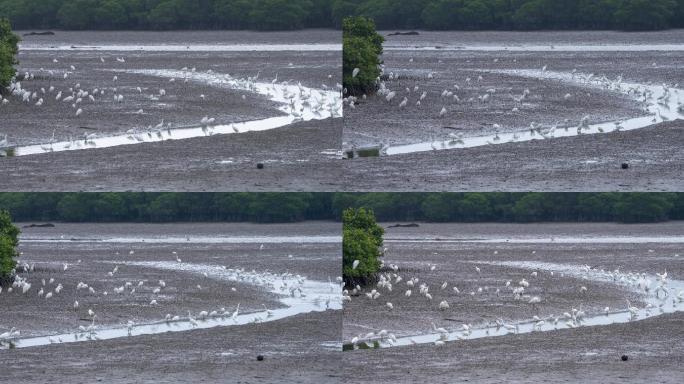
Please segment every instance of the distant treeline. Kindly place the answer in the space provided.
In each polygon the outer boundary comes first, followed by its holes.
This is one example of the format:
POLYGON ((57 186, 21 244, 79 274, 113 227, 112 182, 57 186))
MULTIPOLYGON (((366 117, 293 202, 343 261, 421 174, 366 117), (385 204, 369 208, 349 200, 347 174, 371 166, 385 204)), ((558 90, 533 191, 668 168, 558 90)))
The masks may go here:
POLYGON ((627 223, 654 222, 672 220, 684 220, 684 193, 492 193, 376 193, 363 195, 347 194, 337 195, 333 207, 365 207, 373 210, 378 220, 385 221, 471 222, 621 222, 627 223))
POLYGON ((333 27, 332 12, 332 2, 328 0, 0 0, 0 17, 8 17, 15 29, 56 28, 74 30, 116 30, 133 29, 138 30, 219 29, 291 30, 305 28, 333 27))
POLYGON ((0 210, 8 210, 15 221, 111 222, 264 222, 292 222, 332 218, 332 196, 328 194, 286 193, 0 193, 0 210))
POLYGON ((684 193, 372 193, 366 194, 344 193, 0 193, 0 209, 9 211, 15 221, 114 222, 257 222, 261 223, 280 222, 294 222, 306 220, 340 220, 343 209, 364 207, 372 209, 379 221, 473 222, 621 222, 630 223, 684 220, 684 193))
POLYGON ((333 5, 333 14, 366 16, 374 19, 379 29, 474 30, 523 30, 596 29, 651 30, 684 27, 684 0, 336 0, 333 5))
POLYGON ((650 30, 684 27, 684 0, 0 0, 0 16, 9 17, 15 29, 57 28, 81 30, 88 29, 155 29, 159 30, 180 29, 233 29, 288 30, 313 27, 318 28, 340 27, 344 16, 366 16, 374 19, 380 29, 484 30, 599 29, 650 30))

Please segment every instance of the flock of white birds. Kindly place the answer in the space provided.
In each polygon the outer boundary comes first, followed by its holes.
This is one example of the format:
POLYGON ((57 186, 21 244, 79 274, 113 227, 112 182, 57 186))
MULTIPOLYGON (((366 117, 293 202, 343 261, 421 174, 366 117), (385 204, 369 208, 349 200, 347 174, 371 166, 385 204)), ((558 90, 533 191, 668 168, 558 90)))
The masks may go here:
MULTIPOLYGON (((470 103, 480 102, 481 103, 489 103, 497 92, 496 87, 488 88, 479 96, 466 98, 458 94, 462 87, 470 86, 474 83, 472 77, 465 77, 463 85, 454 84, 452 89, 445 89, 438 95, 422 90, 420 85, 417 79, 413 88, 407 87, 403 90, 392 90, 387 83, 400 79, 400 75, 393 72, 385 73, 385 66, 381 64, 380 69, 381 74, 376 80, 378 87, 378 95, 382 96, 388 103, 392 103, 400 99, 402 100, 397 104, 399 109, 407 109, 411 104, 420 107, 427 103, 438 104, 442 106, 438 115, 442 118, 446 117, 449 113, 448 107, 465 102, 470 103), (404 96, 399 94, 403 92, 404 96), (382 79, 386 76, 386 80, 382 79)), ((512 95, 510 96, 516 103, 521 105, 530 95, 530 89, 524 89, 520 95, 512 95)), ((353 110, 358 102, 358 97, 351 95, 344 99, 346 104, 353 110)), ((435 80, 436 72, 430 72, 425 80, 435 80)), ((484 80, 482 75, 478 75, 475 82, 481 84, 484 80)), ((360 68, 355 68, 352 74, 355 78, 360 72, 360 68)), ((568 100, 574 96, 570 94, 566 94, 564 98, 568 100)), ((511 112, 519 112, 519 106, 515 106, 511 112)), ((547 69, 546 65, 540 70, 543 74, 547 69)), ((410 58, 409 63, 414 63, 414 59, 410 58)), ((362 99, 367 99, 367 95, 363 94, 362 99)), ((498 63, 498 58, 493 60, 498 63)), ((444 61, 439 60, 440 64, 444 61)))
MULTIPOLYGON (((171 97, 165 88, 166 84, 179 82, 188 83, 200 72, 195 68, 183 67, 177 77, 161 80, 158 88, 143 88, 139 86, 132 90, 130 85, 122 85, 119 76, 126 76, 126 58, 116 57, 116 69, 103 69, 117 73, 110 81, 85 89, 79 81, 79 72, 92 70, 92 68, 80 69, 73 65, 64 65, 57 59, 53 59, 53 64, 59 68, 51 69, 41 68, 35 72, 26 71, 11 81, 7 98, 0 97, 0 108, 13 102, 24 103, 32 106, 36 114, 40 114, 41 108, 49 104, 65 109, 65 115, 71 115, 75 122, 87 115, 89 108, 93 110, 96 103, 112 103, 126 113, 141 115, 147 114, 136 102, 127 103, 124 93, 133 92, 128 97, 134 100, 142 97, 153 102, 163 102, 171 97), (63 84, 63 89, 54 86, 33 88, 29 85, 36 79, 46 79, 63 84)), ((266 91, 267 98, 276 95, 288 105, 287 112, 297 119, 301 119, 307 110, 316 113, 329 112, 332 117, 336 116, 336 99, 320 98, 312 96, 312 92, 300 84, 291 86, 292 81, 279 81, 277 75, 270 83, 271 89, 266 91)), ((174 124, 161 119, 160 123, 154 126, 132 128, 125 132, 130 143, 143 142, 156 137, 160 140, 173 136, 172 128, 187 128, 181 124, 174 124)), ((69 137, 64 149, 92 148, 97 146, 93 139, 103 136, 96 133, 84 133, 82 137, 69 137)), ((237 85, 239 90, 254 92, 258 90, 259 73, 253 77, 235 79, 228 75, 224 75, 227 84, 237 85)), ((204 116, 196 125, 206 130, 218 124, 216 117, 204 116)), ((53 152, 53 142, 67 141, 65 137, 59 140, 55 137, 56 131, 53 131, 53 136, 40 147, 45 152, 53 152)), ((0 133, 0 150, 10 149, 10 140, 6 134, 0 133)), ((99 57, 102 64, 108 63, 110 59, 99 57)), ((240 133, 235 125, 231 124, 235 133, 240 133)), ((212 70, 207 70, 205 74, 216 75, 212 70)), ((207 96, 203 94, 198 97, 205 101, 207 96)), ((331 88, 324 84, 322 88, 326 91, 331 88)), ((338 93, 342 88, 341 84, 337 84, 338 93)), ((175 99, 181 99, 181 95, 175 95, 175 99)), ((242 94, 241 98, 246 101, 246 95, 242 94)))
MULTIPOLYGON (((500 104, 497 108, 513 103, 509 113, 517 114, 524 108, 524 104, 533 97, 529 88, 522 89, 517 93, 508 89, 499 89, 493 86, 481 86, 485 79, 482 74, 466 76, 462 82, 454 84, 452 88, 444 88, 441 92, 429 90, 429 85, 423 86, 420 81, 431 82, 440 75, 436 72, 429 72, 426 78, 415 78, 413 87, 407 87, 403 90, 391 89, 391 82, 412 78, 391 72, 385 73, 385 65, 380 65, 381 75, 375 80, 378 86, 377 95, 399 110, 422 109, 438 110, 433 118, 452 120, 457 119, 452 112, 456 105, 484 105, 491 104, 495 98, 499 98, 500 104), (480 94, 476 96, 466 96, 466 93, 472 93, 474 88, 480 94)), ((614 80, 610 79, 605 76, 583 75, 575 69, 570 73, 577 84, 590 84, 602 89, 620 91, 643 103, 652 102, 669 110, 672 106, 671 97, 677 97, 676 109, 680 114, 679 118, 684 118, 684 102, 681 101, 677 84, 671 85, 663 84, 661 93, 655 98, 651 90, 635 86, 623 89, 623 80, 621 76, 614 80)), ((557 129, 576 129, 579 136, 590 128, 590 116, 584 116, 577 122, 573 122, 568 119, 551 124, 542 124, 532 121, 529 126, 529 135, 539 139, 553 138, 557 129)), ((442 149, 453 146, 463 145, 465 133, 460 132, 449 134, 441 143, 442 149)), ((592 96, 579 91, 575 93, 566 93, 559 99, 561 103, 576 98, 582 98, 592 96)), ((496 144, 504 142, 498 134, 503 129, 499 123, 493 123, 492 127, 496 133, 488 144, 496 144)), ((349 94, 343 101, 350 110, 355 110, 360 98, 349 94)), ((653 116, 653 123, 670 120, 658 111, 653 116)), ((544 78, 549 66, 543 66, 538 73, 538 78, 544 78)), ((615 121, 614 131, 622 130, 622 121, 615 121)), ((514 133, 510 141, 518 141, 523 135, 514 133)), ((351 72, 354 78, 362 72, 358 67, 351 72)), ((432 144, 432 150, 440 149, 438 144, 432 144)), ((360 97, 365 100, 369 97, 364 94, 360 97)), ((415 59, 411 58, 408 64, 413 64, 415 59)), ((494 63, 498 63, 500 59, 493 59, 494 63)), ((604 128, 599 128, 600 133, 604 132, 604 128)), ((548 102, 557 102, 549 98, 548 102)), ((518 59, 511 59, 515 64, 518 59)))
MULTIPOLYGON (((88 106, 92 106, 96 103, 106 103, 111 101, 118 104, 123 104, 125 99, 118 85, 119 75, 113 75, 111 82, 87 89, 83 89, 78 79, 80 69, 73 65, 62 65, 58 58, 51 60, 55 66, 63 68, 48 69, 42 68, 34 72, 27 71, 14 78, 8 88, 9 96, 3 99, 0 95, 0 105, 9 105, 12 97, 17 101, 35 106, 35 113, 40 114, 40 108, 50 103, 70 109, 73 117, 80 117, 87 112, 88 106), (56 82, 61 79, 65 89, 59 89, 54 86, 44 87, 33 89, 26 85, 37 79, 35 77, 52 79, 56 82)), ((167 95, 162 83, 160 88, 155 90, 149 89, 136 88, 137 93, 144 96, 153 101, 159 101, 167 95)), ((72 138, 68 140, 75 146, 86 146, 99 135, 92 133, 84 133, 82 138, 72 138)), ((145 129, 149 130, 159 130, 172 127, 169 122, 166 126, 163 121, 155 127, 150 126, 145 129)), ((50 144, 56 141, 54 130, 53 135, 49 142, 45 144, 45 151, 50 151, 50 144)), ((145 113, 143 109, 137 109, 132 105, 131 113, 141 115, 145 113)), ((7 135, 4 135, 4 141, 0 143, 0 149, 5 148, 9 145, 7 135)), ((135 140, 135 136, 139 134, 135 128, 126 132, 131 135, 131 140, 135 140)), ((126 63, 125 57, 115 57, 116 62, 122 65, 126 63)), ((183 71, 196 71, 196 68, 184 68, 183 71)), ((100 57, 100 62, 104 64, 108 59, 100 57)), ((203 125, 207 123, 209 118, 205 117, 202 121, 203 125)), ((82 71, 91 70, 87 68, 82 71)))
MULTIPOLYGON (((36 269, 35 263, 29 264, 25 262, 17 266, 14 272, 15 278, 11 286, 3 290, 0 286, 0 303, 3 295, 35 295, 46 300, 54 300, 58 296, 69 295, 76 299, 62 310, 72 312, 79 321, 88 320, 90 325, 79 325, 73 334, 74 340, 98 340, 96 322, 98 315, 92 308, 92 303, 99 300, 105 306, 108 295, 126 296, 132 305, 145 306, 135 294, 147 295, 149 300, 147 306, 162 307, 168 298, 165 294, 170 288, 164 280, 150 281, 145 279, 136 281, 130 280, 120 285, 116 284, 105 290, 99 292, 89 283, 80 280, 77 284, 61 284, 54 276, 48 279, 42 278, 38 281, 31 281, 31 275, 36 269), (78 300, 90 302, 90 305, 84 306, 78 300)), ((307 281, 305 277, 289 273, 275 274, 259 274, 241 269, 222 266, 223 270, 232 276, 235 281, 259 286, 278 287, 278 291, 293 297, 303 297, 302 285, 307 281)), ((161 320, 168 324, 178 322, 189 322, 193 329, 202 321, 213 319, 224 319, 233 320, 236 324, 240 311, 240 302, 233 310, 223 308, 201 311, 194 316, 189 310, 186 316, 168 314, 161 320)), ((14 326, 8 331, 0 334, 0 347, 9 347, 11 342, 21 337, 21 331, 14 326)), ((274 313, 263 304, 264 310, 264 317, 255 316, 252 321, 256 323, 264 321, 274 313)), ((120 266, 115 264, 111 271, 102 277, 111 278, 118 274, 120 266)), ((174 262, 180 266, 183 262, 177 252, 173 251, 174 262)), ((130 319, 126 324, 129 335, 136 323, 130 319)), ((60 268, 65 273, 73 264, 64 263, 60 268)), ((65 341, 56 337, 49 342, 61 343, 65 341)), ((202 291, 201 277, 195 287, 202 291)), ((236 287, 231 287, 232 293, 237 291, 236 287)), ((80 265, 83 260, 78 260, 75 264, 80 265)), ((203 278, 209 277, 205 271, 203 278)), ((133 255, 132 249, 128 254, 133 255)))
MULTIPOLYGON (((478 288, 465 292, 464 284, 459 288, 458 283, 445 281, 435 287, 417 277, 401 273, 398 265, 390 263, 386 269, 392 272, 379 273, 375 287, 363 287, 356 285, 352 290, 343 290, 343 301, 365 300, 364 308, 375 311, 402 311, 398 305, 387 300, 383 300, 383 296, 391 296, 394 291, 402 291, 405 298, 412 300, 420 300, 427 304, 427 311, 435 311, 446 314, 454 304, 463 305, 468 296, 479 302, 488 301, 495 305, 502 303, 513 303, 525 311, 530 310, 530 319, 507 320, 498 319, 492 324, 464 324, 459 328, 447 330, 432 323, 432 329, 426 330, 426 334, 440 334, 434 345, 441 345, 450 340, 466 340, 477 327, 491 327, 514 333, 518 333, 520 324, 533 322, 534 326, 532 330, 539 331, 546 325, 552 325, 556 330, 560 323, 563 328, 576 328, 583 325, 587 314, 581 307, 571 308, 560 315, 539 316, 539 306, 548 300, 553 301, 542 293, 530 294, 530 291, 543 292, 544 287, 532 288, 543 272, 550 278, 562 279, 566 275, 549 271, 535 270, 517 281, 503 277, 495 278, 501 281, 501 285, 493 286, 476 284, 478 288)), ((668 275, 666 271, 657 275, 657 281, 653 281, 644 273, 625 273, 618 270, 611 271, 602 269, 597 272, 608 281, 632 287, 645 294, 651 294, 658 298, 667 298, 670 294, 667 289, 668 275)), ((354 348, 374 342, 380 342, 390 346, 397 344, 397 338, 393 332, 383 329, 355 336, 349 341, 354 348)), ((626 300, 626 307, 615 309, 606 306, 600 316, 629 311, 630 320, 637 320, 641 309, 648 311, 656 309, 652 303, 646 304, 644 308, 640 308, 626 300)), ((469 283, 485 278, 491 281, 491 277, 483 277, 485 265, 474 265, 468 279, 469 283)), ((684 301, 684 290, 681 290, 671 297, 673 308, 684 301)), ((576 292, 582 300, 590 300, 587 286, 581 285, 576 292)), ((429 265, 430 272, 436 272, 438 265, 429 265)), ((583 272, 593 271, 590 266, 583 266, 583 272)), ((353 264, 353 269, 357 268, 360 263, 357 259, 353 264)), ((662 309, 668 303, 661 301, 658 305, 662 309)), ((411 344, 417 343, 414 339, 409 338, 411 344)))

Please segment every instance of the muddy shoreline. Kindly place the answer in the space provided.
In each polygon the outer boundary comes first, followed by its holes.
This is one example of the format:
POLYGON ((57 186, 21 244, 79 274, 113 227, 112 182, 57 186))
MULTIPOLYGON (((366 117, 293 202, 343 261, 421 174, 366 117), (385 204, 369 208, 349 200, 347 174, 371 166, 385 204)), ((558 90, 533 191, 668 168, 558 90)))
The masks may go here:
MULTIPOLYGON (((252 270, 278 274, 287 272, 315 280, 334 282, 340 272, 339 257, 341 245, 335 242, 270 242, 204 243, 193 240, 205 236, 231 236, 294 237, 339 236, 339 224, 326 222, 307 222, 290 225, 220 224, 211 223, 185 224, 56 224, 51 228, 24 228, 20 242, 18 263, 34 265, 34 272, 20 273, 33 285, 27 294, 3 291, 0 300, 6 310, 0 321, 0 329, 19 327, 23 337, 73 331, 79 325, 89 325, 88 308, 98 315, 96 325, 103 328, 125 325, 130 320, 140 323, 159 321, 168 313, 185 317, 189 310, 196 318, 201 310, 210 311, 224 307, 232 312, 239 303, 241 314, 283 307, 278 296, 248 280, 232 282, 182 271, 173 271, 126 264, 131 261, 166 262, 180 258, 191 265, 216 265, 244 269, 247 277, 252 270), (57 284, 63 284, 63 291, 49 299, 37 295, 42 279, 46 280, 45 291, 53 291, 57 284), (126 236, 153 239, 148 242, 115 242, 97 241, 126 236), (129 287, 120 295, 111 290, 129 281, 137 288, 134 294, 129 287), (95 293, 74 289, 80 281, 95 289, 95 293), (188 237, 188 241, 164 243, 163 238, 188 237), (157 295, 151 291, 160 285, 159 280, 164 280, 165 285, 157 295), (71 307, 74 300, 80 301, 78 310, 71 307), (158 301, 154 306, 150 301, 153 297, 158 301)), ((49 382, 56 377, 120 383, 159 381, 158 372, 164 371, 162 382, 174 383, 201 380, 225 382, 227 372, 233 377, 243 376, 244 382, 265 382, 294 381, 300 373, 299 367, 306 366, 309 374, 300 379, 307 384, 339 375, 339 332, 342 320, 341 311, 329 310, 323 312, 309 313, 270 322, 129 337, 100 341, 88 341, 0 351, 6 379, 18 382, 49 382), (76 366, 87 369, 89 376, 73 372, 76 366), (257 361, 256 355, 264 355, 264 361, 257 361)))
MULTIPOLYGON (((620 120, 646 115, 644 104, 627 95, 603 89, 545 79, 528 78, 493 72, 516 70, 542 71, 587 74, 638 83, 675 85, 684 83, 684 68, 680 64, 683 53, 678 51, 636 52, 569 52, 550 48, 544 52, 441 50, 417 51, 403 48, 444 44, 459 45, 576 44, 626 44, 673 43, 684 31, 677 30, 660 33, 621 34, 608 32, 520 33, 486 32, 482 33, 452 32, 425 32, 418 36, 392 36, 387 39, 384 60, 387 89, 397 92, 391 103, 381 94, 359 101, 353 109, 345 104, 344 148, 382 147, 425 142, 442 142, 456 136, 475 137, 517 131, 528 131, 531 125, 576 127, 584 117, 590 123, 620 120), (450 96, 441 96, 445 89, 460 98, 457 102, 450 96), (428 93, 419 106, 415 105, 423 92, 428 93), (405 108, 398 107, 405 96, 408 100, 405 108), (440 118, 440 111, 444 106, 447 113, 440 118), (525 89, 530 92, 520 101, 525 89)), ((477 148, 445 150, 348 161, 344 163, 346 183, 361 191, 602 191, 676 191, 681 189, 680 176, 684 162, 678 150, 682 145, 682 120, 663 123, 635 131, 492 145, 477 148), (630 164, 630 172, 619 172, 622 163, 630 164)), ((676 91, 672 97, 682 97, 676 91)))
MULTIPOLYGON (((132 132, 145 134, 163 122, 166 128, 198 126, 204 117, 214 118, 217 125, 282 116, 281 106, 256 93, 229 89, 215 84, 128 73, 124 71, 148 69, 207 72, 239 78, 259 77, 259 81, 269 83, 275 79, 312 88, 334 90, 341 79, 340 51, 168 52, 131 51, 125 52, 22 50, 19 56, 19 73, 30 72, 36 78, 22 82, 22 87, 38 94, 27 104, 15 97, 0 109, 4 123, 0 133, 7 134, 10 146, 77 140, 89 135, 105 136, 132 132), (78 106, 84 112, 77 118, 75 106, 55 99, 60 90, 66 98, 76 86, 92 95, 95 89, 106 92, 91 101, 86 95, 78 106), (123 102, 113 100, 114 94, 123 96, 123 102), (44 99, 43 106, 34 106, 40 97, 44 99)), ((328 190, 342 178, 331 160, 339 156, 342 127, 341 118, 297 123, 270 131, 202 137, 191 139, 27 156, 23 158, 1 158, 0 175, 5 191, 31 190, 38 191, 201 191, 205 190, 248 191, 262 190, 315 191, 328 190), (265 172, 256 173, 256 163, 266 163, 265 172)), ((100 44, 165 44, 171 36, 177 44, 240 42, 244 44, 270 44, 329 44, 335 31, 314 30, 301 32, 267 34, 243 32, 234 34, 215 32, 126 34, 108 33, 61 32, 55 37, 29 37, 23 43, 28 45, 47 46, 64 41, 90 41, 100 44)))
POLYGON ((680 177, 684 168, 684 158, 679 150, 684 143, 684 122, 664 123, 654 127, 625 132, 554 139, 522 143, 512 143, 465 149, 450 150, 373 158, 356 159, 343 162, 346 183, 361 191, 395 191, 399 192, 424 191, 487 191, 526 192, 531 190, 551 192, 641 192, 680 191, 684 185, 680 177), (620 169, 623 162, 631 165, 629 170, 620 169))
POLYGON ((295 124, 270 131, 196 138, 187 140, 140 144, 111 148, 55 153, 22 157, 0 159, 3 164, 0 174, 4 181, 2 189, 8 191, 146 191, 200 192, 219 190, 229 192, 287 191, 291 192, 308 191, 325 192, 338 190, 342 174, 338 151, 342 127, 341 118, 295 124), (265 163, 264 170, 257 170, 257 163, 265 163))
MULTIPOLYGON (((684 274, 682 244, 625 242, 604 244, 574 243, 541 243, 515 244, 504 240, 553 236, 589 237, 681 235, 681 222, 651 225, 585 224, 422 224, 417 228, 388 228, 386 239, 447 237, 503 239, 496 243, 399 242, 387 240, 385 263, 397 265, 402 278, 416 277, 428 285, 434 297, 432 301, 403 297, 405 282, 395 283, 392 292, 378 288, 382 295, 374 302, 360 295, 345 305, 344 340, 361 333, 383 329, 395 334, 429 331, 431 321, 449 329, 458 329, 461 324, 538 315, 543 318, 550 313, 581 304, 588 314, 605 306, 624 307, 625 299, 639 300, 638 296, 609 284, 595 283, 542 272, 533 277, 529 270, 480 264, 476 261, 513 261, 520 260, 585 265, 600 269, 651 273, 666 270, 676 279, 684 274), (538 309, 490 292, 508 279, 516 282, 523 277, 530 282, 529 294, 543 297, 538 309), (454 283, 463 291, 458 295, 440 291, 442 281, 449 281, 448 291, 454 283), (447 311, 438 311, 437 302, 447 296, 451 306, 447 311), (468 291, 488 285, 490 291, 470 296, 468 291), (394 309, 390 311, 384 305, 385 301, 393 301, 394 309), (588 287, 585 294, 577 290, 580 285, 588 287), (481 267, 481 273, 475 272, 475 266, 481 267)), ((375 350, 357 350, 343 353, 344 373, 355 376, 374 375, 380 383, 433 381, 439 383, 449 383, 455 380, 489 383, 508 381, 530 383, 541 380, 571 382, 641 382, 651 380, 667 383, 678 381, 678 365, 684 360, 684 350, 677 341, 684 340, 682 329, 683 315, 678 312, 628 323, 449 342, 442 346, 416 345, 375 350), (627 362, 620 361, 623 354, 629 357, 627 362)))

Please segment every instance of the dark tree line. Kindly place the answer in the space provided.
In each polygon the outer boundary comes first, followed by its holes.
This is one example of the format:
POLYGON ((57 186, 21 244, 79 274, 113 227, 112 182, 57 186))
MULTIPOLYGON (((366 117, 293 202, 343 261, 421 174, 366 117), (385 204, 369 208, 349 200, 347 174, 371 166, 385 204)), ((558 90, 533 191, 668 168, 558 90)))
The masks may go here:
POLYGON ((335 0, 332 7, 333 18, 351 15, 365 16, 374 19, 380 29, 474 30, 488 30, 594 29, 649 30, 684 27, 684 0, 335 0))
POLYGON ((315 27, 340 27, 345 16, 364 16, 373 18, 380 29, 435 29, 475 30, 490 29, 504 30, 567 29, 607 29, 650 30, 679 27, 684 27, 684 0, 0 0, 0 17, 8 17, 16 29, 54 28, 71 29, 239 29, 286 30, 315 27))
POLYGON ((302 193, 0 193, 0 210, 4 209, 10 212, 16 221, 112 222, 256 222, 260 223, 285 222, 326 219, 332 218, 332 194, 302 193))
POLYGON ((344 209, 365 207, 372 210, 380 221, 476 222, 533 222, 548 221, 571 222, 656 222, 668 220, 684 220, 684 193, 371 193, 367 194, 333 193, 0 193, 0 210, 8 210, 16 221, 115 222, 200 222, 245 221, 265 223, 272 222, 294 222, 306 220, 340 220, 344 209))
POLYGON ((0 17, 8 17, 16 29, 55 28, 78 30, 93 29, 117 30, 126 29, 157 29, 161 30, 184 29, 239 29, 284 30, 319 27, 333 27, 331 0, 0 0, 0 17))
POLYGON ((684 193, 678 193, 432 193, 389 193, 349 194, 344 193, 335 195, 332 206, 335 213, 349 207, 364 207, 373 210, 377 218, 382 221, 470 222, 622 222, 626 223, 655 222, 670 220, 684 220, 684 193))

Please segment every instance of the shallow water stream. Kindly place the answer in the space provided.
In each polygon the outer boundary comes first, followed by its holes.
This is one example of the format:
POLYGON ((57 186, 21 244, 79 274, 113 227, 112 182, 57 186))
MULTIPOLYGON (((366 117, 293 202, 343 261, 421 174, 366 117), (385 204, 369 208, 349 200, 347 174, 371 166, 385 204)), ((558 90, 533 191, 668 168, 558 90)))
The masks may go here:
POLYGON ((220 327, 226 327, 274 321, 301 314, 341 309, 341 287, 333 282, 313 281, 293 274, 279 274, 231 269, 217 265, 154 261, 133 262, 115 263, 128 266, 159 269, 197 275, 205 275, 212 279, 248 284, 266 289, 270 293, 278 295, 283 308, 247 313, 240 313, 239 308, 231 308, 222 313, 204 317, 185 317, 144 324, 132 324, 116 327, 99 327, 94 321, 90 327, 83 327, 76 332, 55 335, 13 339, 14 348, 23 348, 63 343, 71 343, 174 332, 179 332, 220 327))
POLYGON ((383 152, 388 155, 393 155, 442 150, 470 148, 488 145, 493 145, 585 135, 590 135, 639 129, 649 127, 667 121, 684 119, 684 110, 679 96, 684 95, 684 90, 660 85, 642 84, 625 82, 620 79, 610 80, 604 77, 574 73, 553 72, 538 70, 493 70, 484 72, 552 81, 556 81, 593 89, 605 90, 630 96, 636 101, 644 103, 646 115, 641 117, 590 124, 586 119, 576 125, 560 124, 548 127, 538 126, 524 130, 480 136, 461 136, 455 135, 447 140, 426 142, 403 145, 395 145, 385 148, 383 152))
POLYGON ((492 262, 474 261, 475 264, 503 266, 547 273, 551 272, 559 274, 559 278, 570 277, 596 282, 614 284, 623 289, 635 292, 642 296, 646 306, 642 308, 635 307, 626 302, 624 309, 615 309, 599 314, 581 314, 579 309, 572 309, 562 315, 518 321, 499 321, 494 324, 480 324, 468 329, 464 328, 453 330, 435 328, 434 332, 412 336, 393 338, 386 336, 376 336, 358 341, 357 345, 372 345, 377 348, 404 346, 416 344, 432 344, 439 345, 449 342, 535 332, 543 332, 581 327, 608 325, 642 320, 668 313, 684 311, 684 281, 667 279, 663 280, 655 276, 593 269, 587 266, 530 261, 492 262))
POLYGON ((286 126, 301 121, 322 120, 342 117, 342 100, 339 92, 332 90, 315 89, 285 82, 275 82, 271 83, 261 82, 256 79, 238 79, 226 74, 211 72, 202 73, 178 70, 126 70, 117 72, 148 75, 157 77, 185 79, 227 89, 242 91, 263 96, 280 105, 279 110, 284 116, 225 124, 216 124, 208 122, 189 127, 171 127, 162 123, 153 129, 130 130, 123 134, 107 136, 89 135, 82 139, 23 146, 13 148, 15 156, 25 156, 53 152, 70 151, 97 148, 103 148, 173 140, 178 140, 217 135, 235 134, 270 130, 286 126))

